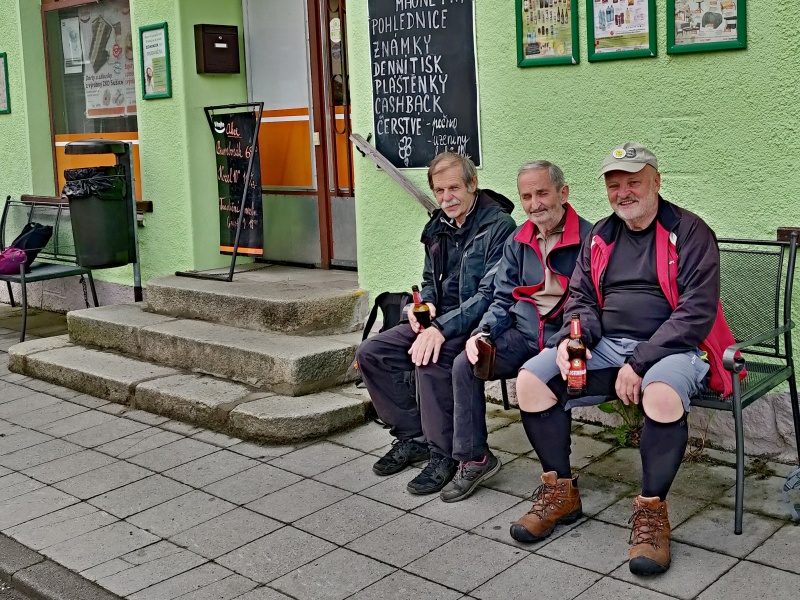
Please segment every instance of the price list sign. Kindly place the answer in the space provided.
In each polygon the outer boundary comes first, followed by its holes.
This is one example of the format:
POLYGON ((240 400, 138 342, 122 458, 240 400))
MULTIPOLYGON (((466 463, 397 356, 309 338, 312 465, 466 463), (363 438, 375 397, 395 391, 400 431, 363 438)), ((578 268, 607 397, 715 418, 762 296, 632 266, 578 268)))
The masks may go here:
POLYGON ((425 168, 436 155, 444 151, 452 151, 470 157, 478 167, 481 163, 475 49, 473 0, 369 0, 369 21, 374 127, 377 150, 398 168, 425 168))
POLYGON ((263 217, 261 187, 260 166, 255 130, 256 120, 253 113, 238 112, 225 114, 215 113, 212 118, 212 131, 215 147, 219 213, 220 219, 220 253, 225 254, 232 254, 234 247, 235 236, 241 208, 248 165, 252 157, 252 170, 247 192, 247 197, 243 205, 244 215, 237 253, 253 256, 263 256, 263 217))

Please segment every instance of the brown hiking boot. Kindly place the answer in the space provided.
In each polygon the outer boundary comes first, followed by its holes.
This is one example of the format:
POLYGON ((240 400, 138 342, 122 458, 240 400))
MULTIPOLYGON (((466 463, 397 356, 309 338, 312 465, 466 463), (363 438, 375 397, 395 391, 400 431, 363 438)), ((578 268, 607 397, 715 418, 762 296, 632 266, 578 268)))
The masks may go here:
POLYGON ((666 501, 662 501, 657 497, 648 498, 641 496, 637 496, 634 501, 634 513, 629 521, 633 523, 633 527, 630 539, 631 544, 629 566, 631 573, 639 575, 654 575, 664 573, 670 566, 670 536, 671 530, 668 515, 666 501))
POLYGON ((530 511, 511 526, 510 534, 515 540, 526 543, 531 543, 539 541, 548 537, 559 523, 571 524, 582 517, 582 506, 577 483, 577 477, 570 479, 558 479, 555 470, 541 475, 542 484, 533 494, 533 505, 530 511))

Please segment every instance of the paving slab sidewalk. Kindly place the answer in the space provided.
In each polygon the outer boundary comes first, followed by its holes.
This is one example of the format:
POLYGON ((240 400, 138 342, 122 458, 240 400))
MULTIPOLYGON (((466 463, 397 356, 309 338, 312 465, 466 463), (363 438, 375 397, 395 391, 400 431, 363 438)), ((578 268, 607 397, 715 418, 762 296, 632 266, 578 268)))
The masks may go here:
POLYGON ((387 478, 375 476, 370 467, 391 441, 387 431, 372 423, 321 440, 286 446, 263 446, 158 417, 1 371, 5 356, 0 353, 0 578, 24 585, 43 598, 160 600, 403 599, 495 599, 535 595, 563 599, 745 599, 764 593, 777 598, 795 598, 800 585, 799 527, 790 522, 779 501, 781 478, 748 477, 744 536, 734 536, 730 496, 734 473, 729 466, 693 462, 682 467, 670 501, 674 532, 672 569, 664 576, 650 579, 632 576, 627 568, 628 515, 638 484, 638 454, 588 436, 576 435, 572 460, 580 473, 586 518, 569 527, 560 527, 548 541, 532 545, 517 544, 508 535, 509 524, 526 511, 540 471, 514 415, 489 406, 490 417, 506 423, 490 434, 490 442, 506 466, 465 502, 444 505, 436 496, 411 496, 404 488, 417 468, 387 478), (80 592, 69 586, 88 585, 80 592))

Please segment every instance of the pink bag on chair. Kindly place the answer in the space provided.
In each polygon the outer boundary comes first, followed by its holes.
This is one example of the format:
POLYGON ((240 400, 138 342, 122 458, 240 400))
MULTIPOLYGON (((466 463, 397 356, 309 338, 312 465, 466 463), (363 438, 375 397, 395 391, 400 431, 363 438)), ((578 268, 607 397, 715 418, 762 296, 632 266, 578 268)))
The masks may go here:
POLYGON ((0 274, 5 275, 16 275, 20 274, 20 267, 26 263, 27 259, 27 255, 25 251, 14 247, 10 247, 0 252, 0 274))

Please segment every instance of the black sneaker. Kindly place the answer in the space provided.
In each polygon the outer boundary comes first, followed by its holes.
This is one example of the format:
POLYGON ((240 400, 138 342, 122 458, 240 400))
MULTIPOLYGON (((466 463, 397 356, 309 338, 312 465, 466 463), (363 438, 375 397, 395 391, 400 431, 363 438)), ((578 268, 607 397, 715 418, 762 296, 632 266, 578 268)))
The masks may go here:
POLYGON ((373 470, 376 474, 384 476, 398 473, 413 463, 429 459, 429 450, 427 446, 413 440, 395 440, 392 444, 392 448, 381 458, 373 465, 373 470))
POLYGON ((422 471, 413 479, 408 483, 407 488, 410 493, 417 495, 431 494, 440 491, 454 476, 457 470, 458 463, 452 459, 443 455, 433 452, 430 456, 430 461, 422 471))
POLYGON ((475 490, 479 483, 497 473, 501 467, 501 462, 489 451, 482 464, 474 462, 461 462, 458 467, 458 471, 450 483, 441 491, 440 496, 441 500, 445 502, 456 502, 464 499, 470 496, 475 490))

